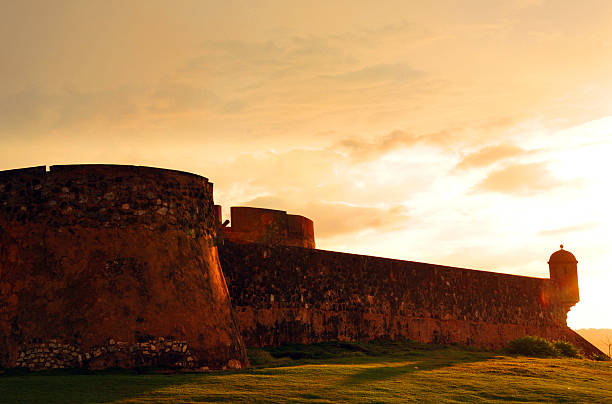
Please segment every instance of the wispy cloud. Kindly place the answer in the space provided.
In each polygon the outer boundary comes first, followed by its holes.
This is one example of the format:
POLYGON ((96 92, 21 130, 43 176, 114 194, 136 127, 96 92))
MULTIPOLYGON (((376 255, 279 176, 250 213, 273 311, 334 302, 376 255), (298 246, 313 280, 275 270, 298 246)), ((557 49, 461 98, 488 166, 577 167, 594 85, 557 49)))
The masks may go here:
POLYGON ((545 236, 552 236, 561 235, 578 232, 589 230, 596 228, 599 225, 596 223, 582 223, 584 224, 579 224, 571 226, 564 227, 552 229, 543 230, 538 233, 538 235, 545 236))
POLYGON ((417 69, 405 63, 397 63, 395 64, 380 64, 367 66, 358 70, 350 71, 334 76, 327 76, 325 78, 368 83, 370 85, 377 82, 386 81, 405 83, 406 82, 421 78, 425 75, 424 72, 417 69))
POLYGON ((375 207, 352 205, 346 203, 332 202, 312 201, 305 203, 298 201, 292 201, 276 196, 263 196, 245 202, 245 205, 285 210, 292 214, 298 214, 314 220, 316 237, 321 239, 373 230, 377 232, 404 230, 409 224, 410 218, 404 207, 400 205, 395 205, 381 208, 375 207))
POLYGON ((372 140, 368 140, 361 138, 346 138, 341 140, 331 148, 335 150, 342 150, 346 152, 355 160, 366 160, 380 157, 380 156, 398 149, 410 147, 420 144, 427 144, 442 147, 450 144, 453 138, 448 132, 444 131, 428 134, 417 134, 399 130, 395 130, 387 134, 377 137, 372 140))
POLYGON ((138 113, 142 105, 144 96, 142 89, 130 88, 118 88, 110 90, 91 91, 89 92, 65 89, 57 91, 52 91, 30 88, 19 92, 6 95, 0 99, 0 134, 4 133, 8 137, 27 133, 37 137, 43 135, 40 130, 52 130, 72 128, 78 125, 94 125, 100 122, 122 122, 134 118, 138 113))
POLYGON ((456 168, 460 169, 464 169, 488 166, 497 162, 505 160, 512 157, 516 157, 525 154, 525 151, 516 145, 508 144, 499 144, 501 145, 489 146, 481 149, 476 152, 467 155, 457 164, 456 168))
MULTIPOLYGON (((475 191, 488 192, 494 192, 524 196, 528 195, 532 195, 548 191, 561 186, 570 184, 561 181, 553 176, 548 169, 545 163, 528 163, 522 164, 511 165, 492 172, 482 181, 475 187, 475 191)), ((574 181, 571 185, 578 185, 574 181)))

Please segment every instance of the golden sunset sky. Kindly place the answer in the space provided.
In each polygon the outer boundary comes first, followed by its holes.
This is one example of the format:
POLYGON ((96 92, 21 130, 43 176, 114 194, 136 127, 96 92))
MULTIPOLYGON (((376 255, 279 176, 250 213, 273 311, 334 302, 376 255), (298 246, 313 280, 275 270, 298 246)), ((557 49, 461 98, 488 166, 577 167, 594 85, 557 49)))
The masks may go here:
POLYGON ((548 278, 548 257, 563 243, 578 259, 581 301, 568 316, 569 326, 612 328, 612 2, 606 0, 424 1, 90 1, 1 1, 0 9, 0 169, 52 164, 105 163, 145 165, 189 171, 211 178, 215 185, 215 199, 229 215, 229 206, 248 205, 285 210, 314 219, 318 248, 548 278))

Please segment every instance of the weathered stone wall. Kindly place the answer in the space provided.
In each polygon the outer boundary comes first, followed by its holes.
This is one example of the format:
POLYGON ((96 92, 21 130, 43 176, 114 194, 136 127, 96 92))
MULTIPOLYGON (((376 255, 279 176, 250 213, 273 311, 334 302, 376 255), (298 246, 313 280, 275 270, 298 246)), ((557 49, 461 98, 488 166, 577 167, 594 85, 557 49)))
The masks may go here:
POLYGON ((206 178, 177 171, 130 166, 85 165, 81 166, 52 166, 48 173, 44 167, 0 172, 0 365, 39 368, 70 366, 87 366, 93 368, 155 364, 200 368, 218 368, 247 365, 246 353, 234 320, 227 289, 214 242, 217 225, 213 210, 212 185, 206 178))
POLYGON ((566 314, 570 307, 556 300, 557 286, 549 280, 389 259, 302 248, 226 242, 220 248, 221 262, 245 342, 249 346, 262 346, 286 343, 309 343, 328 340, 361 340, 406 338, 422 342, 457 343, 496 348, 517 337, 528 335, 539 335, 546 338, 569 340, 588 352, 592 346, 566 327, 566 314))

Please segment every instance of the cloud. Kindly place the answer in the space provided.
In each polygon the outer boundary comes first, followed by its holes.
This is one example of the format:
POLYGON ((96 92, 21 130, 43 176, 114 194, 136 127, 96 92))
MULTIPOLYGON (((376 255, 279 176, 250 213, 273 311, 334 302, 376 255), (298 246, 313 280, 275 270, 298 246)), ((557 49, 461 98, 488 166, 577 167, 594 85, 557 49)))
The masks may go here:
POLYGON ((214 109, 216 104, 220 104, 220 98, 207 89, 180 83, 162 83, 162 86, 159 87, 147 98, 148 108, 151 113, 164 114, 177 114, 195 111, 205 111, 214 109))
POLYGON ((0 131, 4 131, 15 134, 27 129, 37 129, 45 127, 42 123, 47 112, 47 106, 50 102, 49 96, 35 89, 30 89, 7 95, 0 99, 0 131))
POLYGON ((375 230, 378 232, 390 232, 404 229, 410 220, 403 206, 399 205, 395 205, 387 208, 383 208, 356 206, 338 203, 312 202, 306 206, 306 212, 310 212, 311 216, 316 219, 315 226, 318 235, 322 238, 330 237, 369 230, 375 230))
POLYGON ((349 154, 354 160, 367 160, 377 158, 394 150, 414 146, 418 144, 426 144, 441 147, 450 145, 452 137, 448 132, 444 131, 423 135, 419 135, 412 133, 399 130, 394 131, 370 141, 360 138, 345 138, 336 143, 332 148, 334 150, 343 150, 349 154))
POLYGON ((511 144, 501 144, 499 145, 491 146, 483 148, 476 152, 466 155, 459 164, 457 164, 456 168, 463 169, 488 166, 497 162, 513 157, 519 156, 525 153, 525 151, 519 147, 511 144))
POLYGON ((90 125, 94 122, 102 120, 109 122, 121 122, 137 114, 142 98, 142 91, 134 88, 119 88, 111 90, 86 92, 65 89, 55 92, 44 91, 32 88, 8 95, 0 99, 0 133, 5 132, 10 135, 16 135, 22 132, 29 132, 34 136, 35 131, 48 131, 72 127, 81 124, 90 125))
POLYGON ((204 173, 215 181, 215 199, 226 205, 240 203, 262 196, 282 195, 284 201, 295 201, 294 206, 302 206, 313 201, 323 200, 341 203, 358 201, 361 206, 378 206, 383 203, 387 206, 396 205, 420 193, 431 185, 432 176, 436 175, 438 164, 420 162, 410 160, 408 151, 406 160, 394 161, 383 161, 376 159, 355 161, 349 153, 341 153, 331 147, 316 149, 295 149, 279 153, 270 151, 266 152, 242 153, 233 157, 228 161, 199 167, 195 165, 188 170, 204 173))
MULTIPOLYGON (((308 217, 315 221, 316 238, 329 241, 340 235, 352 235, 356 237, 363 232, 379 232, 384 234, 405 229, 408 223, 414 223, 408 213, 405 203, 431 186, 438 164, 433 169, 429 164, 410 160, 411 151, 406 151, 407 158, 396 161, 386 161, 374 158, 370 160, 355 162, 350 153, 341 153, 330 147, 309 150, 295 149, 279 153, 275 152, 243 153, 226 163, 210 165, 205 169, 195 169, 191 171, 204 173, 215 181, 215 201, 224 206, 226 219, 231 206, 247 205, 281 210, 308 217), (387 170, 393 171, 394 175, 388 175, 387 170)), ((385 150, 398 139, 386 142, 380 149, 385 150)))
POLYGON ((476 269, 497 272, 508 272, 511 268, 511 273, 530 276, 547 276, 546 261, 541 250, 536 246, 527 244, 520 245, 509 248, 502 245, 491 245, 487 243, 481 244, 474 244, 452 249, 452 251, 435 255, 430 258, 430 262, 434 262, 451 266, 476 269), (530 263, 537 263, 540 263, 540 273, 534 274, 533 268, 527 269, 530 263))
POLYGON ((570 233, 579 232, 592 229, 597 227, 599 225, 596 223, 584 223, 581 224, 570 226, 559 228, 543 230, 538 233, 538 235, 545 236, 551 236, 562 235, 570 233))
POLYGON ((389 152, 397 148, 412 146, 419 142, 420 137, 414 134, 405 132, 399 130, 395 130, 386 135, 380 137, 373 141, 369 141, 359 138, 348 138, 340 140, 336 145, 337 148, 347 151, 350 155, 358 159, 362 159, 376 157, 389 152))
POLYGON ((336 202, 311 201, 306 203, 299 201, 292 201, 276 196, 264 196, 245 202, 245 206, 251 206, 284 210, 291 214, 301 215, 313 219, 315 228, 315 236, 321 239, 361 232, 368 230, 375 230, 379 232, 403 230, 410 220, 404 207, 400 205, 378 208, 380 207, 359 206, 336 202))
MULTIPOLYGON (((117 130, 127 124, 137 123, 139 130, 145 130, 153 121, 168 120, 176 126, 176 116, 183 118, 187 114, 204 115, 211 112, 221 112, 234 113, 245 107, 243 101, 237 100, 224 104, 222 99, 206 89, 187 84, 161 81, 156 88, 138 87, 120 87, 94 91, 84 91, 65 88, 52 91, 30 88, 0 97, 0 134, 4 133, 8 136, 21 136, 24 132, 34 137, 41 137, 50 132, 59 130, 67 132, 82 127, 95 128, 102 124, 106 129, 108 125, 117 130)), ((81 136, 78 131, 72 136, 81 136)))
MULTIPOLYGON (((359 42, 357 47, 345 37, 335 35, 306 37, 294 36, 262 41, 237 40, 205 42, 189 61, 185 62, 179 75, 184 82, 203 86, 213 93, 222 96, 220 114, 241 113, 243 120, 222 125, 243 126, 237 130, 246 130, 269 134, 285 132, 297 137, 309 132, 321 131, 320 121, 330 125, 340 124, 346 132, 359 132, 374 121, 384 122, 389 115, 408 114, 425 104, 423 98, 440 92, 442 79, 431 76, 402 57, 393 57, 386 60, 370 57, 373 49, 359 42), (249 120, 257 125, 245 129, 249 120)), ((384 131, 397 126, 395 122, 380 127, 384 131)), ((208 119, 213 119, 219 115, 214 114, 208 119)))
POLYGON ((552 175, 547 168, 545 163, 528 163, 522 164, 511 165, 501 169, 493 171, 481 182, 474 188, 478 191, 487 192, 494 192, 521 195, 531 195, 551 190, 564 184, 552 175))
POLYGON ((536 7, 541 6, 544 2, 544 0, 514 0, 513 4, 511 3, 510 2, 510 7, 514 6, 514 8, 518 9, 518 10, 532 7, 536 7))
POLYGON ((404 63, 397 63, 395 64, 380 64, 368 66, 358 70, 351 71, 338 75, 329 77, 329 78, 360 82, 365 82, 369 84, 382 81, 403 82, 419 79, 424 76, 424 72, 416 69, 409 65, 404 63))
POLYGON ((252 81, 261 83, 287 77, 325 71, 332 71, 356 62, 339 44, 335 44, 331 39, 320 37, 303 38, 294 36, 288 39, 283 39, 264 41, 235 40, 231 41, 209 41, 204 43, 201 50, 202 54, 191 59, 183 69, 184 73, 217 75, 217 79, 234 79, 239 76, 256 80, 252 81))

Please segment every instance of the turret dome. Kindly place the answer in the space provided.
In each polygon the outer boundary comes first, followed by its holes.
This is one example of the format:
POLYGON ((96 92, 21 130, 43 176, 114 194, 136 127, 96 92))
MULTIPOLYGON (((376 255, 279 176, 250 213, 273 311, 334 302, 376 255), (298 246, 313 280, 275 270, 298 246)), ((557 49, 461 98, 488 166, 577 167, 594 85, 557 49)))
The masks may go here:
POLYGON ((555 252, 551 255, 548 263, 576 263, 578 262, 575 257, 572 253, 568 251, 563 249, 563 245, 561 245, 559 250, 555 252))

